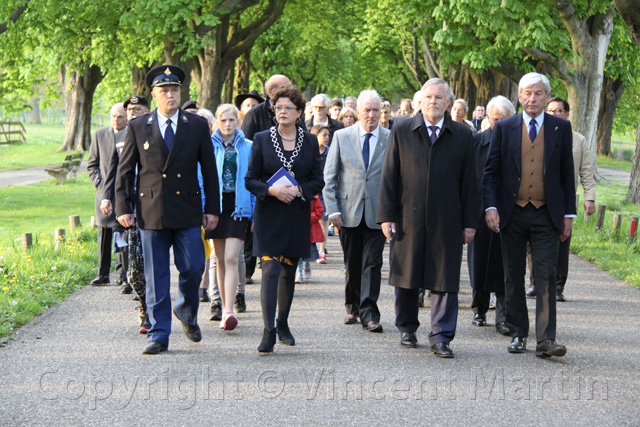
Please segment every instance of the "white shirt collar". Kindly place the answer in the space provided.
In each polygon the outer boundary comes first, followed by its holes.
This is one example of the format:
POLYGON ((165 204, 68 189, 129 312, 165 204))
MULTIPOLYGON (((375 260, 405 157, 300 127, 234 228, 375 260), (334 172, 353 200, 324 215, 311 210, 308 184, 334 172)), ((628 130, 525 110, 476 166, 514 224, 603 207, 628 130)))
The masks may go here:
POLYGON ((172 117, 168 118, 162 115, 158 109, 157 113, 159 125, 166 125, 166 123, 170 118, 172 122, 172 124, 173 124, 177 125, 179 114, 179 110, 177 110, 175 114, 172 117))
POLYGON ((539 115, 534 119, 525 112, 523 110, 523 120, 528 128, 530 127, 530 123, 531 119, 536 121, 537 128, 539 129, 541 128, 544 121, 544 112, 539 115))
MULTIPOLYGON (((434 126, 438 127, 438 132, 440 132, 442 130, 444 122, 444 117, 434 126)), ((425 124, 427 127, 428 128, 431 126, 433 126, 433 124, 427 120, 427 118, 423 116, 423 117, 425 124)), ((430 132, 430 129, 429 130, 430 132)), ((439 136, 439 133, 438 134, 439 136)))
POLYGON ((379 137, 379 126, 380 128, 379 124, 373 131, 369 132, 364 129, 360 123, 358 123, 358 129, 359 137, 361 138, 367 133, 371 133, 372 135, 372 137, 377 138, 379 137))

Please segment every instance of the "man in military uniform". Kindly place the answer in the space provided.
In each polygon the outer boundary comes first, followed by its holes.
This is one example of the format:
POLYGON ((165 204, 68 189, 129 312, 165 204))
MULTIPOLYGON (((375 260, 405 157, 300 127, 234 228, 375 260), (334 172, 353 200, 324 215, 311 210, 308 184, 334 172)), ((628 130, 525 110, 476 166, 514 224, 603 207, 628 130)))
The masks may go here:
POLYGON ((146 299, 151 327, 148 333, 149 345, 143 350, 143 354, 157 354, 167 350, 171 328, 170 274, 170 250, 173 246, 175 265, 179 272, 178 295, 173 312, 181 322, 185 334, 190 341, 199 342, 202 336, 196 319, 199 303, 198 290, 204 267, 205 258, 200 226, 210 231, 216 227, 220 210, 217 175, 208 125, 206 119, 179 109, 182 82, 185 75, 181 68, 169 64, 151 69, 145 78, 158 107, 148 115, 132 120, 129 125, 118 169, 116 184, 116 211, 118 220, 125 228, 136 224, 141 229, 146 285, 146 299), (197 174, 197 163, 202 165, 203 185, 206 199, 203 213, 197 174))

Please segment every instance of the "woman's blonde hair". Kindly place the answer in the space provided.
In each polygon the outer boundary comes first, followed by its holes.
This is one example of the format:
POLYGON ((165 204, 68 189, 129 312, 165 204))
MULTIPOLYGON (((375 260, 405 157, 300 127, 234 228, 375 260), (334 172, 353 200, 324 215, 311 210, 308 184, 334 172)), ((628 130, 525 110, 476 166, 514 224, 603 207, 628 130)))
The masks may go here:
POLYGON ((215 120, 214 129, 217 129, 219 126, 219 121, 221 116, 225 113, 231 112, 235 117, 238 121, 239 119, 238 115, 239 111, 234 105, 230 104, 220 104, 216 110, 215 115, 215 120))

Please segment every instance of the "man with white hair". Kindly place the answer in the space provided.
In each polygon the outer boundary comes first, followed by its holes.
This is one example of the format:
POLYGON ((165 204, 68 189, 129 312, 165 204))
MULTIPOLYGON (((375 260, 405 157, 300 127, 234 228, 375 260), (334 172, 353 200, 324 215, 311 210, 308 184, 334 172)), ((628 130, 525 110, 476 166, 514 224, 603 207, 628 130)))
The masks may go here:
POLYGON ((345 304, 347 314, 343 320, 343 324, 355 324, 359 316, 363 328, 371 332, 382 332, 384 328, 380 324, 380 312, 377 306, 377 301, 380 293, 382 257, 385 241, 381 228, 375 221, 378 208, 378 197, 383 160, 390 131, 379 126, 381 106, 381 99, 375 90, 363 90, 357 99, 357 108, 359 124, 336 132, 325 165, 325 186, 323 192, 327 214, 334 227, 340 230, 340 238, 344 253, 344 261, 346 268, 345 304))
POLYGON ((472 240, 478 225, 478 204, 472 131, 465 125, 453 121, 446 111, 449 86, 443 79, 434 78, 427 81, 422 89, 421 109, 414 118, 394 123, 384 162, 377 219, 386 237, 395 242, 390 271, 390 284, 395 287, 396 325, 401 333, 401 345, 411 348, 417 347, 416 332, 419 326, 419 293, 421 288, 431 291, 431 329, 429 340, 431 352, 442 358, 453 358, 454 354, 449 345, 455 335, 458 312, 458 297, 463 246, 472 240))
POLYGON ((316 125, 321 125, 328 126, 330 131, 329 137, 330 145, 333 138, 333 136, 336 130, 343 129, 344 127, 343 123, 333 119, 328 115, 331 102, 330 98, 325 94, 321 93, 316 95, 311 99, 312 117, 305 122, 306 127, 309 131, 316 125))
POLYGON ((533 269, 536 280, 536 356, 541 357, 563 357, 566 353, 566 347, 556 342, 556 266, 560 242, 569 237, 576 212, 571 124, 567 121, 543 112, 550 95, 550 85, 546 76, 536 73, 527 73, 519 82, 518 98, 524 109, 523 113, 499 121, 494 127, 488 158, 484 173, 483 192, 486 223, 491 230, 500 234, 506 278, 505 284, 506 324, 513 338, 507 352, 520 353, 525 352, 529 328, 529 322, 525 291, 527 243, 530 244, 533 269))
POLYGON ((467 261, 471 286, 473 290, 471 307, 474 314, 472 325, 481 327, 487 324, 486 314, 489 309, 491 292, 496 293, 496 306, 495 325, 497 332, 503 335, 511 335, 505 324, 505 310, 504 277, 500 235, 489 229, 484 220, 484 211, 482 207, 482 190, 483 172, 485 167, 494 125, 499 121, 515 114, 515 108, 509 99, 501 95, 491 99, 487 107, 487 115, 490 126, 487 130, 474 135, 476 171, 479 199, 478 219, 479 227, 473 241, 467 245, 467 261))

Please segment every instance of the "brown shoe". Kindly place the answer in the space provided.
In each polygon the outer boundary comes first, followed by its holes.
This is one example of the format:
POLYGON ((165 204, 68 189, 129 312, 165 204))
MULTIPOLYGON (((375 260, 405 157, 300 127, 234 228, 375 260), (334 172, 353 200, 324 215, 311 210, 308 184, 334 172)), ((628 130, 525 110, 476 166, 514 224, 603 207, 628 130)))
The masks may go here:
POLYGON ((374 321, 370 321, 365 325, 367 326, 363 325, 363 328, 367 329, 370 332, 378 333, 382 333, 383 331, 383 327, 378 322, 374 321))
POLYGON ((349 325, 357 323, 357 316, 353 314, 347 314, 343 319, 343 323, 347 325, 349 325))

